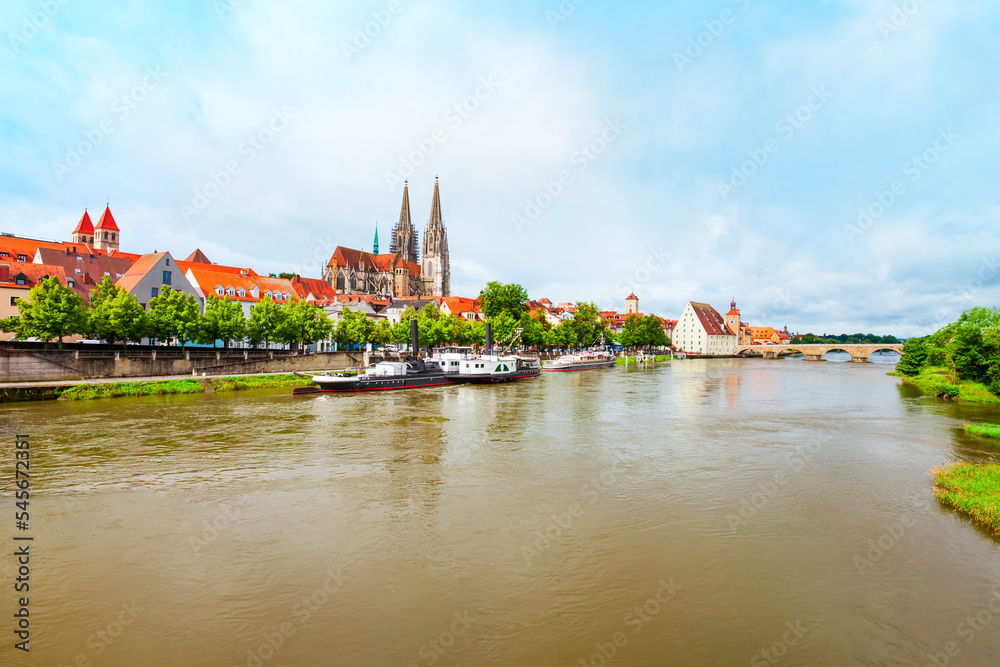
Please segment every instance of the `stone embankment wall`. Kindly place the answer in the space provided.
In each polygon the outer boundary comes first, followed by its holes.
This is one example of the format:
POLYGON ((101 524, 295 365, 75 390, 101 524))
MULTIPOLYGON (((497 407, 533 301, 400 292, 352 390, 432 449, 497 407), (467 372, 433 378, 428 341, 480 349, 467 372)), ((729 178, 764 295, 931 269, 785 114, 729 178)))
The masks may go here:
MULTIPOLYGON (((194 350, 186 352, 166 348, 162 351, 91 353, 85 350, 64 350, 16 349, 0 348, 0 382, 38 382, 116 378, 198 375, 230 375, 303 371, 336 370, 360 366, 366 362, 363 352, 340 352, 296 355, 283 352, 194 350)), ((380 360, 373 356, 371 362, 380 360)))

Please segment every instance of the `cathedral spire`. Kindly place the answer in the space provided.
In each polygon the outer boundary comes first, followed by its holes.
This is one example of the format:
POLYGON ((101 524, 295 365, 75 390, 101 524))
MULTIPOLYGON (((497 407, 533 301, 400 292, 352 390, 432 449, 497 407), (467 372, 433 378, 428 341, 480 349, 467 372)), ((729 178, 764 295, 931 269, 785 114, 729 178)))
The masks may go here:
POLYGON ((435 177, 435 182, 431 214, 428 226, 428 231, 443 228, 443 221, 441 209, 440 195, 438 177, 435 177))
POLYGON ((405 262, 418 263, 418 251, 417 232, 413 229, 411 216, 407 180, 404 184, 404 192, 399 221, 393 230, 390 252, 400 254, 405 262))
POLYGON ((412 227, 412 223, 410 211, 410 206, 408 190, 408 180, 404 184, 404 190, 400 216, 397 228, 412 227))
POLYGON ((375 232, 373 248, 373 254, 377 256, 379 253, 379 246, 378 231, 377 222, 376 220, 375 228, 375 232))

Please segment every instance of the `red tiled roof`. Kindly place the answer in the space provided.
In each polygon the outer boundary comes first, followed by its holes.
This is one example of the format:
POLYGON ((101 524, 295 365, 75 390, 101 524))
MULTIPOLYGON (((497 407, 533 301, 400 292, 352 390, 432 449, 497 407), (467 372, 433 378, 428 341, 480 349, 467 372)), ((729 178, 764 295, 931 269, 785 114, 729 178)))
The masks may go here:
POLYGON ((633 300, 638 300, 638 298, 633 291, 627 298, 626 296, 626 301, 633 300))
POLYGON ((451 313, 457 315, 462 313, 471 312, 477 314, 481 311, 478 300, 469 298, 459 297, 442 297, 441 302, 442 306, 446 306, 451 313))
POLYGON ((41 264, 61 266, 68 277, 74 280, 74 288, 88 303, 90 299, 90 292, 95 289, 106 273, 113 282, 128 273, 135 261, 125 257, 49 249, 40 247, 37 252, 37 258, 41 260, 41 264))
POLYGON ((94 232, 94 227, 88 212, 85 209, 85 212, 72 233, 75 234, 85 234, 92 235, 94 232))
POLYGON ((206 298, 214 293, 217 297, 216 287, 222 286, 226 296, 240 301, 253 302, 259 301, 269 292, 275 293, 271 298, 277 302, 284 302, 284 294, 288 294, 293 298, 300 298, 291 282, 286 279, 260 276, 250 269, 239 269, 232 267, 183 262, 177 262, 178 267, 183 269, 186 277, 192 277, 206 298), (237 292, 237 296, 228 296, 228 290, 231 286, 237 292), (245 291, 245 296, 238 296, 238 291, 242 287, 245 291), (256 285, 259 297, 254 297, 252 291, 256 285))
POLYGON ((290 281, 299 298, 306 298, 311 294, 317 299, 331 299, 336 297, 336 291, 334 287, 324 280, 296 276, 290 281))
POLYGON ((710 304, 691 302, 694 311, 700 321, 702 326, 708 335, 733 335, 725 325, 723 318, 710 304))
POLYGON ((108 206, 105 210, 98 222, 98 223, 95 229, 100 229, 112 231, 120 231, 108 206))
POLYGON ((197 249, 183 261, 190 263, 211 264, 211 261, 207 257, 200 249, 197 249))
POLYGON ((40 282, 44 277, 51 276, 57 277, 63 285, 67 284, 65 270, 60 266, 30 263, 12 262, 0 262, 0 265, 9 266, 8 281, 0 281, 0 287, 29 290, 40 282), (17 277, 22 275, 25 279, 27 284, 21 285, 16 284, 17 277))

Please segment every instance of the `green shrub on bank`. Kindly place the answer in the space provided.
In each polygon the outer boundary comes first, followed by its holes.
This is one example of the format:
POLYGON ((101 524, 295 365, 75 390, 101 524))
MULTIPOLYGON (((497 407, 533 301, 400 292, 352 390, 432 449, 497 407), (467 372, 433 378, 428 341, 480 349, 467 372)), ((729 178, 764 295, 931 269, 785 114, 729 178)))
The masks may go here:
POLYGON ((970 403, 1000 403, 1000 398, 993 394, 988 387, 980 383, 956 379, 948 369, 929 367, 921 370, 917 376, 907 376, 897 370, 888 374, 902 378, 904 383, 917 387, 924 393, 934 396, 970 403))
POLYGON ((964 429, 967 434, 984 437, 1000 439, 1000 425, 984 423, 985 424, 970 424, 965 426, 964 429))
POLYGON ((974 522, 988 529, 995 535, 1000 536, 1000 465, 996 464, 977 465, 966 463, 958 463, 945 470, 935 470, 936 480, 935 495, 940 502, 971 518, 974 522))
POLYGON ((200 393, 204 391, 202 384, 197 380, 191 379, 148 382, 128 382, 79 385, 68 388, 60 394, 60 400, 87 400, 103 398, 131 397, 157 395, 188 394, 200 393))

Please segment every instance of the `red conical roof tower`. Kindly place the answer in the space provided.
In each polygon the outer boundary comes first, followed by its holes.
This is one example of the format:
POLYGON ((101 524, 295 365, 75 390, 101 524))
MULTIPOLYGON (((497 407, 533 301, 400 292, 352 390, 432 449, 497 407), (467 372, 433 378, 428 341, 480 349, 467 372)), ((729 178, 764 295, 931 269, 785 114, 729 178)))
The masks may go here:
POLYGON ((107 251, 118 251, 120 246, 120 232, 108 205, 104 212, 96 225, 94 239, 94 245, 95 249, 107 251))

